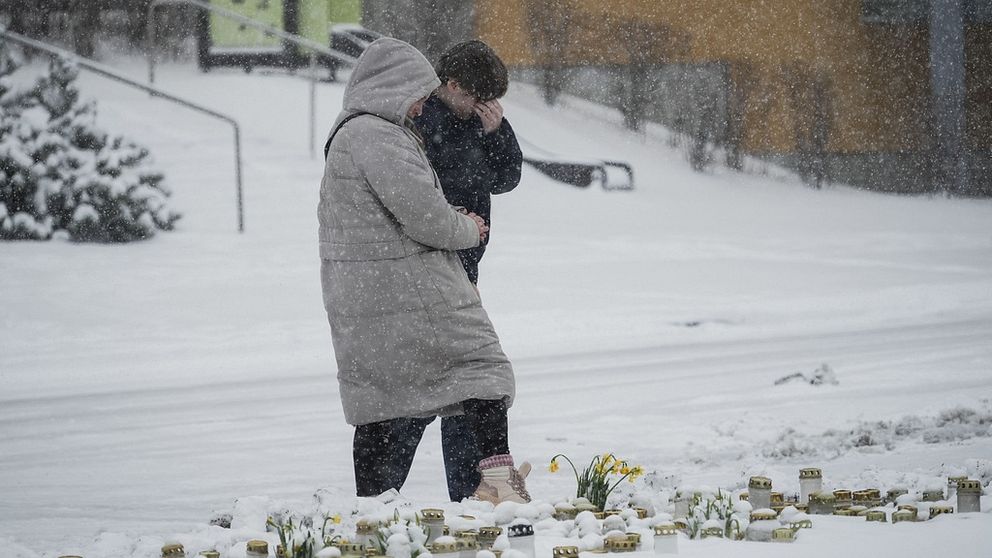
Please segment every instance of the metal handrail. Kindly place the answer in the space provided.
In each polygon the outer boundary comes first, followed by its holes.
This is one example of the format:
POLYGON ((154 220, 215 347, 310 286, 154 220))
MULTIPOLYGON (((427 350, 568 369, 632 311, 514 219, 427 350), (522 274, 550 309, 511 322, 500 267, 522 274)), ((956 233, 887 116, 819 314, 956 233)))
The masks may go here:
POLYGON ((88 59, 79 56, 71 52, 49 44, 34 40, 6 29, 0 25, 0 36, 26 47, 40 51, 53 56, 57 56, 72 62, 89 71, 149 93, 152 97, 159 97, 202 113, 224 121, 232 125, 234 132, 236 184, 238 220, 238 231, 244 233, 242 174, 241 149, 239 125, 233 118, 129 78, 109 67, 88 59))
POLYGON ((149 83, 155 84, 155 51, 154 47, 155 29, 154 10, 161 5, 172 4, 184 4, 194 6, 259 30, 267 35, 276 37, 309 50, 310 106, 309 141, 311 158, 316 157, 316 54, 322 54, 353 66, 357 59, 295 34, 289 33, 271 25, 264 23, 227 9, 216 6, 202 0, 152 0, 147 10, 146 41, 149 66, 149 83))

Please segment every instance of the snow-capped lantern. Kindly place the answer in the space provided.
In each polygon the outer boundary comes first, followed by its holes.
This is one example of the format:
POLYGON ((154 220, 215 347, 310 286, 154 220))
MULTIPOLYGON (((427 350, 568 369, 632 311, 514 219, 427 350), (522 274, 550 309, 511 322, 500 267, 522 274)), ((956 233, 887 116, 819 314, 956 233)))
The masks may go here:
POLYGON ((724 534, 723 528, 718 524, 711 524, 711 522, 715 522, 719 523, 719 520, 711 519, 706 522, 700 532, 702 538, 723 538, 724 534))
POLYGON ((771 493, 772 483, 771 479, 761 476, 752 476, 749 481, 749 487, 748 491, 749 497, 749 501, 754 509, 767 509, 771 508, 771 493))
POLYGON ((930 507, 930 514, 929 516, 931 520, 939 515, 954 514, 954 508, 949 505, 934 505, 930 507))
POLYGON ((443 536, 444 524, 444 511, 440 509, 427 508, 420 510, 421 520, 424 526, 427 537, 426 544, 433 543, 438 537, 443 536))
POLYGON ((441 536, 428 547, 433 557, 438 558, 460 558, 460 554, 458 541, 452 537, 448 536, 441 536))
POLYGON ((875 488, 866 490, 868 498, 868 504, 866 504, 869 508, 880 507, 883 503, 880 490, 875 488))
POLYGON ((622 532, 626 530, 626 522, 618 515, 608 515, 603 522, 603 532, 616 531, 620 531, 622 532))
POLYGON ((781 527, 781 525, 777 519, 777 514, 771 509, 765 508, 752 511, 750 515, 750 522, 746 529, 745 536, 747 541, 766 542, 771 541, 773 531, 781 527))
POLYGON ((887 522, 887 516, 885 511, 881 510, 871 510, 866 513, 865 516, 867 522, 887 522))
POLYGON ((478 532, 474 530, 463 530, 455 533, 455 537, 457 542, 460 558, 474 558, 480 548, 478 540, 478 532))
POLYGON ((168 544, 161 547, 161 554, 162 558, 186 558, 186 553, 184 548, 182 544, 168 544))
POLYGON ((656 524, 654 530, 654 550, 655 554, 678 554, 678 532, 674 523, 668 522, 656 524))
POLYGON ((682 490, 680 489, 676 491, 674 505, 674 511, 673 516, 676 518, 682 518, 687 517, 693 496, 692 491, 682 490))
POLYGON ((968 480, 968 476, 949 476, 947 479, 947 493, 946 500, 951 501, 955 499, 958 487, 958 483, 961 481, 968 480))
POLYGON ((482 549, 491 549, 496 539, 502 534, 503 531, 501 527, 488 526, 479 528, 478 541, 482 549))
POLYGON ((897 504, 898 497, 908 494, 908 489, 901 487, 893 487, 887 491, 886 498, 887 503, 897 504))
POLYGON ((800 498, 799 502, 803 504, 808 504, 809 500, 809 495, 815 492, 820 492, 822 489, 822 471, 818 468, 805 468, 800 470, 799 476, 800 490, 800 498))
POLYGON ((814 515, 828 515, 833 514, 836 506, 836 498, 831 492, 814 492, 809 495, 808 513, 814 515))
POLYGON ((958 513, 970 513, 981 512, 981 503, 982 485, 980 480, 963 479, 959 481, 956 488, 957 506, 958 513))
MULTIPOLYGON (((267 541, 256 539, 248 541, 246 545, 246 558, 268 558, 268 545, 267 541)), ((345 553, 342 549, 342 557, 345 558, 345 553)))
POLYGON ((579 511, 576 506, 568 502, 562 502, 555 505, 555 518, 560 521, 574 520, 579 511))
POLYGON ((519 523, 508 526, 507 533, 511 549, 522 552, 529 558, 535 558, 534 535, 534 531, 533 526, 527 523, 519 523))
POLYGON ((898 505, 897 511, 902 511, 906 512, 911 515, 911 520, 916 522, 919 518, 919 510, 916 506, 909 504, 898 505))
POLYGON ((838 489, 833 491, 833 494, 835 498, 835 508, 839 508, 841 509, 848 508, 853 505, 853 494, 851 490, 843 489, 838 489))
POLYGON ((784 493, 772 491, 770 494, 770 508, 777 512, 781 512, 785 506, 785 502, 784 493))
POLYGON ((775 528, 771 533, 771 541, 778 543, 792 543, 795 539, 795 531, 786 527, 775 528))
POLYGON ((637 543, 634 542, 626 538, 614 538, 606 540, 606 548, 609 553, 622 553, 633 552, 637 550, 637 543))
POLYGON ((579 550, 577 546, 555 546, 552 553, 553 558, 579 558, 579 550))
POLYGON ((907 509, 899 509, 892 514, 892 524, 903 522, 912 522, 916 521, 916 517, 917 515, 916 511, 911 510, 907 509))
POLYGON ((638 533, 626 533, 626 541, 634 543, 636 549, 640 550, 641 544, 641 535, 638 533))
POLYGON ((862 507, 866 509, 870 507, 871 497, 871 492, 867 490, 859 490, 852 493, 852 507, 858 506, 862 507))
POLYGON ((923 502, 938 502, 944 500, 944 495, 942 489, 928 489, 923 492, 922 499, 923 502))
POLYGON ((378 522, 363 517, 356 522, 356 536, 354 542, 366 547, 372 545, 375 538, 375 534, 379 526, 378 522))

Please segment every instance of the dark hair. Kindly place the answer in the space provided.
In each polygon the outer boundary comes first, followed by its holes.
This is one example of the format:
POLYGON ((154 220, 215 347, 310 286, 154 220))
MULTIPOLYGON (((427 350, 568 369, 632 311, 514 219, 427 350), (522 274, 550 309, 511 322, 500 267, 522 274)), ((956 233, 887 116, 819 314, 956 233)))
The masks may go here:
POLYGON ((443 85, 449 80, 453 80, 481 101, 488 101, 500 98, 506 93, 508 86, 508 75, 506 67, 495 51, 484 42, 477 40, 471 40, 456 44, 447 50, 440 58, 434 68, 443 85))

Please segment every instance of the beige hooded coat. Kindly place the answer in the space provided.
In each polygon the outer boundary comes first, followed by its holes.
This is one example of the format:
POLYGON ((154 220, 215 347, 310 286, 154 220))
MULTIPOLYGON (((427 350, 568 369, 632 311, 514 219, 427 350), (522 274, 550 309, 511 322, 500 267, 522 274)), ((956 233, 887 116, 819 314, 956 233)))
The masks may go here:
POLYGON ((334 127, 356 112, 369 112, 346 122, 333 138, 327 158, 318 207, 322 289, 336 357, 341 398, 347 422, 355 425, 402 417, 459 413, 461 401, 472 398, 512 400, 515 391, 512 369, 490 321, 454 250, 478 245, 478 228, 472 219, 451 209, 406 115, 415 101, 430 94, 440 84, 429 62, 412 45, 388 37, 374 42, 359 59, 345 90, 343 110, 334 127))

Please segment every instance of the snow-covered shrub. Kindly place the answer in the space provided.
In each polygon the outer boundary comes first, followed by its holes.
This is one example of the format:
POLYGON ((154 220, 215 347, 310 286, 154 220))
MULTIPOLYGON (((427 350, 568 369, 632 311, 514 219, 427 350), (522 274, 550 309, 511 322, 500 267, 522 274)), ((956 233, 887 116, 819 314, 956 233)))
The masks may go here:
POLYGON ((149 238, 158 230, 171 230, 179 216, 167 208, 168 192, 162 184, 163 175, 148 165, 148 150, 123 137, 111 135, 95 126, 95 104, 81 102, 75 83, 79 69, 62 59, 53 59, 46 73, 28 91, 17 91, 12 76, 20 67, 9 50, 0 45, 0 240, 44 240, 62 234, 75 241, 124 242, 149 238))

